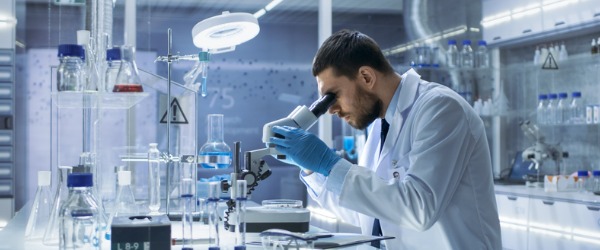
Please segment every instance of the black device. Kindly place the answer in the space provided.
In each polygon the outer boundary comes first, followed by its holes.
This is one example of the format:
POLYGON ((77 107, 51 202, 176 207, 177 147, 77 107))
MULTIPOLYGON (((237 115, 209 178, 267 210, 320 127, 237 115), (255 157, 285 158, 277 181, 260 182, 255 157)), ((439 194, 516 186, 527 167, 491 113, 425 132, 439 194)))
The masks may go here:
POLYGON ((111 225, 111 250, 132 249, 171 249, 171 223, 167 215, 160 215, 158 216, 123 216, 114 218, 111 225))

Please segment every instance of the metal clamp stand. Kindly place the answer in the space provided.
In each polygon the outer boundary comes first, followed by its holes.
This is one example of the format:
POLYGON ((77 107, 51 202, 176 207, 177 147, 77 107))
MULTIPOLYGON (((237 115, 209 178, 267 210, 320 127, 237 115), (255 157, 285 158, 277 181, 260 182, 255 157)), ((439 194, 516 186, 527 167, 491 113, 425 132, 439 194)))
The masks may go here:
MULTIPOLYGON (((168 52, 166 56, 158 56, 155 61, 167 62, 167 88, 166 117, 171 117, 171 111, 170 107, 171 97, 171 87, 172 83, 171 76, 171 66, 172 62, 183 60, 190 60, 188 61, 198 60, 198 55, 173 55, 171 49, 172 51, 172 29, 168 27, 168 52)), ((172 164, 181 161, 187 163, 192 163, 196 162, 196 157, 188 155, 180 157, 174 156, 171 154, 170 147, 170 133, 171 119, 166 119, 167 130, 167 147, 166 151, 163 155, 163 159, 164 159, 167 165, 166 174, 166 191, 167 197, 166 208, 166 214, 169 215, 170 213, 170 200, 169 189, 171 185, 171 171, 172 164)), ((197 126, 195 127, 196 131, 197 131, 197 126)))

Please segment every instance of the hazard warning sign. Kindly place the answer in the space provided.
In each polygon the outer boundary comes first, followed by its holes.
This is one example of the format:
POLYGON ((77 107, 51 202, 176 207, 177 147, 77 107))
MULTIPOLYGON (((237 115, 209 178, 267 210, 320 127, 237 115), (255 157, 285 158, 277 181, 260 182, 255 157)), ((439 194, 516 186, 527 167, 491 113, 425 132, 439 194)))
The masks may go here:
MULTIPOLYGON (((171 101, 170 108, 170 123, 175 124, 188 124, 188 120, 180 106, 179 101, 175 98, 171 101)), ((160 121, 160 123, 167 123, 167 119, 168 111, 166 110, 162 117, 160 121)))
POLYGON ((553 53, 548 53, 548 55, 545 60, 542 66, 542 69, 546 69, 559 70, 558 65, 555 59, 552 54, 553 53))

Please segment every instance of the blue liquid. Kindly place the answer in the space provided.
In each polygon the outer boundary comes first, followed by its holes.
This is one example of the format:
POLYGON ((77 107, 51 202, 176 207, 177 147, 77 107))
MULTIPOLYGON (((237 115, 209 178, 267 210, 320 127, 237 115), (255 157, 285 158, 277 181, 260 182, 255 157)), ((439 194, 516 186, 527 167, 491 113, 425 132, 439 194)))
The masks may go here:
POLYGON ((207 77, 201 77, 201 95, 202 97, 206 97, 207 95, 207 77))
POLYGON ((222 169, 230 167, 231 163, 231 153, 229 152, 201 152, 199 155, 199 159, 201 163, 201 167, 205 168, 214 169, 222 169))

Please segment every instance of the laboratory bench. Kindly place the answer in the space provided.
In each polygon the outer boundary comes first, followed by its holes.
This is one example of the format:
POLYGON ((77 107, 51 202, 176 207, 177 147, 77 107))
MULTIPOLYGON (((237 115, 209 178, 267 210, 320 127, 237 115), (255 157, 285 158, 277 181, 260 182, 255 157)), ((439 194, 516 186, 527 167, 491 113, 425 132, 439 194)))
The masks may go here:
MULTIPOLYGON (((31 206, 31 202, 28 202, 20 211, 16 212, 14 216, 4 229, 0 230, 0 249, 21 250, 31 249, 42 250, 58 249, 58 246, 48 246, 43 244, 41 240, 25 240, 24 238, 27 221, 31 206)), ((235 234, 224 230, 220 230, 221 234, 221 249, 226 250, 233 249, 233 243, 235 240, 235 234)), ((181 227, 182 225, 180 221, 171 222, 171 238, 181 238, 181 227)), ((194 238, 206 238, 201 235, 208 235, 208 225, 201 225, 198 230, 198 225, 194 224, 194 238)), ((371 247, 369 243, 364 244, 342 247, 335 249, 355 250, 372 250, 377 248, 371 247)), ((260 242, 260 238, 258 233, 247 233, 246 242, 260 242)), ((193 249, 200 250, 208 249, 209 244, 197 244, 192 246, 193 249)), ((325 231, 311 224, 309 232, 325 232, 325 231)), ((254 245, 248 244, 246 249, 264 249, 259 245, 254 245)), ((110 243, 106 242, 101 249, 110 249, 110 243)), ((175 245, 170 248, 176 250, 181 249, 182 245, 175 245)), ((133 250, 137 248, 125 248, 129 250, 133 250)), ((144 248, 138 248, 136 249, 144 250, 144 248)), ((199 241, 205 242, 204 239, 199 241)))
POLYGON ((546 192, 540 187, 528 187, 524 185, 495 185, 495 192, 502 232, 503 249, 600 249, 600 197, 590 192, 546 192))

